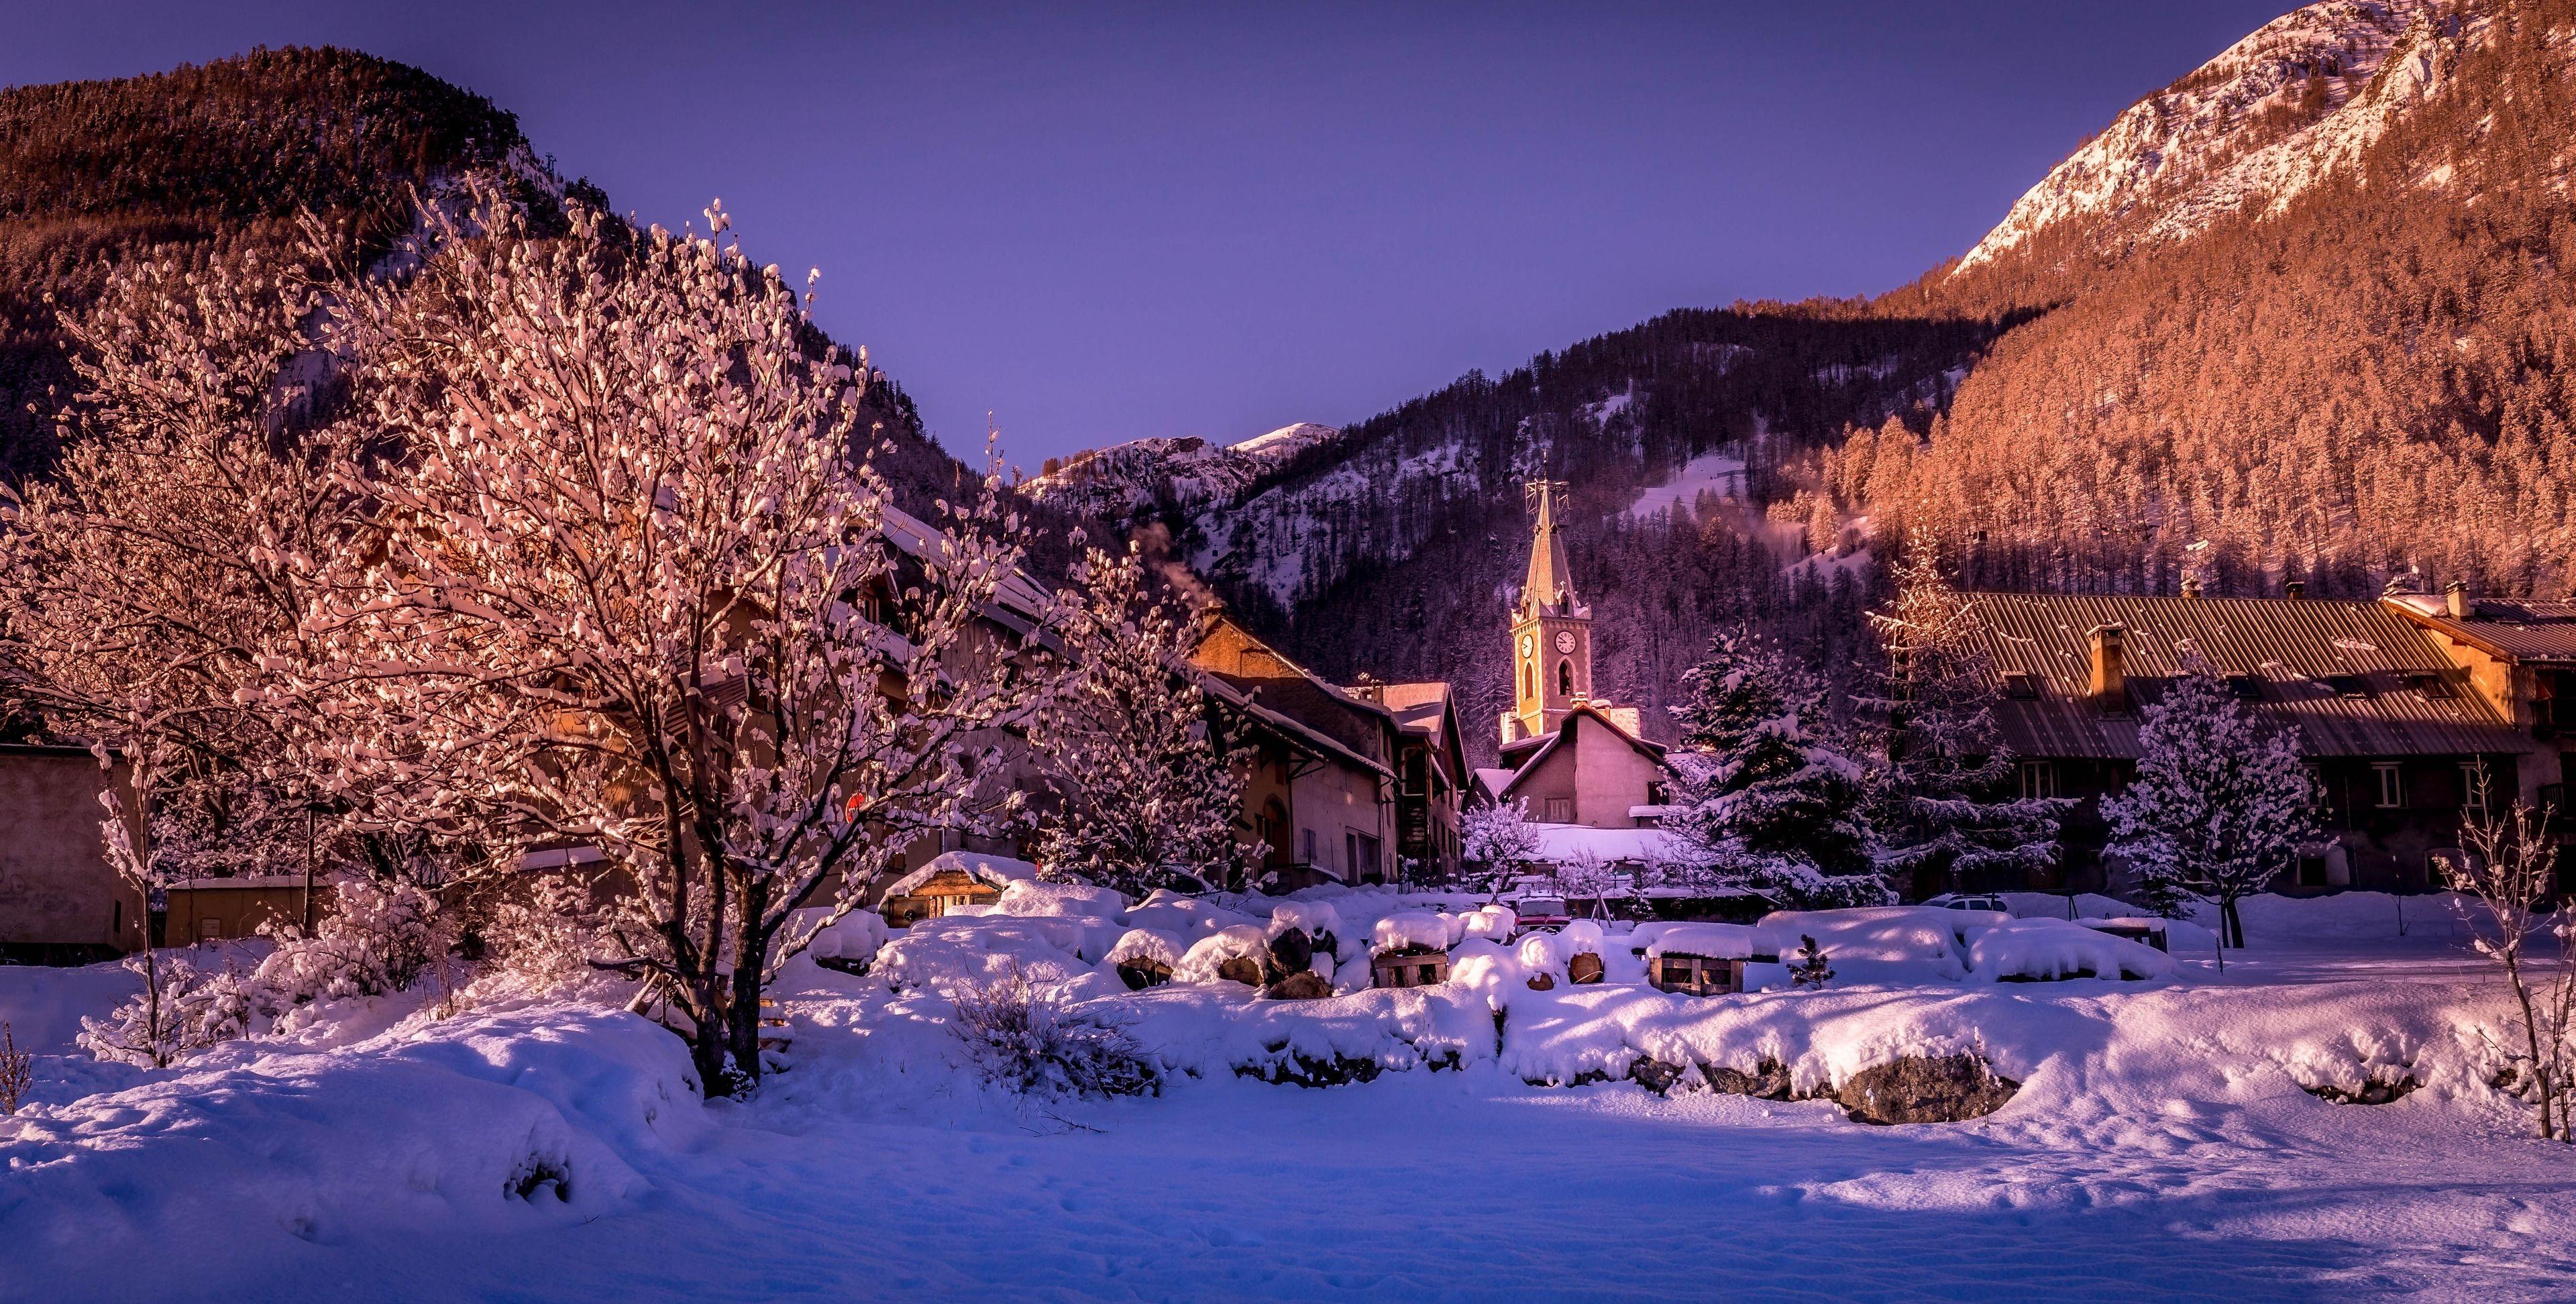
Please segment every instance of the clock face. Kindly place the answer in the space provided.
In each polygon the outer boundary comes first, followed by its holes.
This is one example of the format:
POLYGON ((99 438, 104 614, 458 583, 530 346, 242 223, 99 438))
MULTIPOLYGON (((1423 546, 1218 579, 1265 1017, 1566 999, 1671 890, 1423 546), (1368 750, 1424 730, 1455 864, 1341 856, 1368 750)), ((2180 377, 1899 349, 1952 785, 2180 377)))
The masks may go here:
POLYGON ((1533 636, 1525 633, 1520 640, 1520 653, 1525 658, 1531 656, 1534 652, 1536 644, 1533 636))
POLYGON ((1569 630, 1559 630, 1556 635, 1554 642, 1557 650, 1561 653, 1569 654, 1574 651, 1576 644, 1576 638, 1573 632, 1569 630))

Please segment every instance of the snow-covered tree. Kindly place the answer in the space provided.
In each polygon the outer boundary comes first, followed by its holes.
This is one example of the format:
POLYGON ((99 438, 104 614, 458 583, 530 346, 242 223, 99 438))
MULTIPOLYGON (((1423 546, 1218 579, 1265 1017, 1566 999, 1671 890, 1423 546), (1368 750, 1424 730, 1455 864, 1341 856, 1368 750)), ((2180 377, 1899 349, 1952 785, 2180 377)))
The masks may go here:
POLYGON ((1225 722, 1208 701, 1188 660, 1196 630, 1187 609, 1149 596, 1142 562, 1132 546, 1123 556, 1092 550, 1074 567, 1059 633, 1072 670, 1069 691, 1044 705, 1029 730, 1032 750, 1049 772, 1058 801, 1038 817, 1037 855, 1046 875, 1097 883, 1139 898, 1157 889, 1241 889, 1263 850, 1241 827, 1250 748, 1225 739, 1225 722))
POLYGON ((2442 856, 2436 863, 2447 886, 2476 904, 2462 904, 2477 950, 2499 967, 2515 1000, 2524 1046, 2506 1053, 2516 1091, 2535 1105, 2538 1133, 2543 1139, 2576 1142, 2576 1003, 2576 907, 2560 902, 2556 882, 2560 846, 2550 827, 2556 811, 2517 801, 2506 811, 2490 800, 2488 774, 2481 763, 2471 777, 2476 789, 2462 816, 2460 856, 2442 856), (2532 946, 2543 938, 2555 945, 2532 946))
POLYGON ((1490 891, 1500 891, 1537 862, 1540 846, 1538 834, 1528 821, 1526 799, 1506 802, 1489 802, 1468 809, 1461 817, 1461 860, 1467 865, 1479 867, 1490 891))
POLYGON ((62 323, 83 389, 63 414, 67 449, 54 475, 0 494, 0 692, 56 737, 101 746, 129 765, 115 793, 137 825, 133 853, 154 882, 279 868, 303 860, 311 784, 290 766, 255 687, 262 663, 293 651, 322 560, 348 544, 361 504, 344 477, 358 462, 358 427, 316 411, 313 396, 331 361, 311 337, 320 256, 309 238, 282 262, 251 251, 192 268, 150 259, 111 272, 95 302, 62 323))
POLYGON ((1885 655, 1883 685, 1875 704, 1884 719, 1884 761, 1873 776, 1877 861, 1892 878, 1935 878, 1958 891, 1971 876, 2045 869, 2058 859, 2058 821, 2070 802, 2051 798, 2025 798, 2012 791, 2018 772, 2012 754, 2001 742, 1994 715, 1994 680, 1974 602, 1948 585, 1936 567, 1932 540, 1919 532, 1911 536, 1894 570, 1896 592, 1887 609, 1869 614, 1885 655))
POLYGON ((1601 901, 1616 883, 1616 875, 1608 863, 1592 850, 1586 848, 1577 851, 1571 858, 1553 867, 1551 878, 1557 892, 1569 900, 1601 901))
POLYGON ((2298 843, 2314 835, 2312 782, 2287 731, 2265 730, 2198 658, 2189 657, 2184 674, 2171 682, 2160 701, 2144 710, 2140 731, 2142 754, 2134 777, 2123 792, 2102 804, 2110 830, 2108 853, 2124 857, 2140 877, 2140 905, 2170 915, 2186 900, 2203 899, 2218 904, 2226 945, 2245 945, 2236 903, 2268 885, 2293 858, 2298 843))
POLYGON ((1704 660, 1684 675, 1685 701, 1672 708, 1684 746, 1704 754, 1678 769, 1673 803, 1662 827, 1683 845, 1680 863, 1709 887, 1749 888, 1788 906, 1880 905, 1893 897, 1873 869, 1863 809, 1866 796, 1863 766, 1821 735, 1822 698, 1773 648, 1746 635, 1721 631, 1704 660))
POLYGON ((728 222, 711 208, 711 234, 636 233, 575 204, 562 234, 538 233, 487 189, 468 219, 430 208, 415 273, 347 286, 334 339, 363 362, 356 400, 377 441, 402 455, 367 481, 376 528, 363 555, 342 563, 304 625, 311 653, 281 668, 271 691, 305 706, 297 741, 356 818, 467 836, 505 866, 529 848, 592 845, 634 885, 622 903, 638 953, 604 961, 647 980, 640 1000, 686 1037, 704 1089, 719 1094, 759 1075, 759 997, 778 970, 920 838, 975 818, 979 784, 1055 681, 1047 659, 986 619, 1020 562, 1022 523, 997 505, 989 478, 926 531, 895 510, 887 486, 857 453, 867 362, 822 345, 795 290, 717 238, 728 222), (831 908, 794 927, 795 911, 819 901, 831 908))

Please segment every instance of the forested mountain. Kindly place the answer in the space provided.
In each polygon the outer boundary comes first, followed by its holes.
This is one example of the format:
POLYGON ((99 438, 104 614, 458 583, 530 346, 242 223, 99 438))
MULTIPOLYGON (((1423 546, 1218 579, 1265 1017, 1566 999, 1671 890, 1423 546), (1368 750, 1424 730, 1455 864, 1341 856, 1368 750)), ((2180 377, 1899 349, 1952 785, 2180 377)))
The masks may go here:
MULTIPOLYGON (((2079 220, 2042 228, 1998 256, 1953 274, 1946 269, 1880 303, 1886 311, 1977 313, 2058 304, 2000 339, 1898 475, 1876 470, 1886 441, 1858 442, 1817 469, 1846 506, 1930 525, 1976 582, 2161 591, 2193 568, 2221 592, 2272 592, 2293 577, 2331 594, 2369 593, 2410 570, 2496 594, 2563 593, 2576 555, 2576 438, 2568 428, 2576 409, 2576 212, 2566 192, 2576 121, 2576 7, 2563 0, 2475 0, 2415 9, 2390 58, 2310 129, 2330 166, 2282 170, 2296 186, 2257 189, 2186 237, 2136 244, 2124 237, 2184 211, 2190 197, 2154 192, 2116 228, 2079 220)), ((2335 3, 2309 12, 2387 10, 2335 3)))
MULTIPOLYGON (((146 256, 195 263, 231 248, 284 245, 304 212, 322 219, 348 256, 364 264, 408 227, 415 192, 475 170, 513 178, 533 201, 568 194, 605 209, 609 199, 585 181, 564 182, 534 152, 509 112, 410 66, 350 51, 322 48, 271 50, 140 77, 0 89, 0 478, 44 473, 54 456, 57 414, 76 388, 57 326, 58 314, 86 302, 114 261, 146 256)), ((879 419, 894 448, 879 462, 916 508, 954 485, 962 470, 926 436, 909 398, 891 381, 872 390, 879 419)))
POLYGON ((2463 578, 2487 593, 2558 593, 2576 581, 2575 231, 2566 184, 2576 156, 2576 4, 2568 0, 2329 0, 2287 14, 2125 112, 2041 181, 1967 254, 1878 299, 1676 312, 1490 379, 1477 375, 1362 423, 1211 504, 1161 515, 1176 545, 1255 623, 1331 674, 1444 675, 1459 684, 1479 733, 1503 697, 1502 608, 1525 548, 1519 481, 1540 473, 1573 481, 1575 565, 1602 627, 1599 684, 1654 709, 1716 622, 1767 624, 1843 678, 1870 656, 1854 615, 1880 582, 1875 557, 1810 558, 1870 541, 1879 557, 1920 525, 1963 579, 1984 586, 2171 591, 2191 572, 2219 592, 2266 593, 2295 578, 2324 593, 2373 594, 2394 577, 2463 578), (1747 501, 1718 503, 1692 492, 1712 466, 1711 453, 1742 460, 1747 501), (1679 513, 1635 511, 1642 490, 1679 475, 1679 513))

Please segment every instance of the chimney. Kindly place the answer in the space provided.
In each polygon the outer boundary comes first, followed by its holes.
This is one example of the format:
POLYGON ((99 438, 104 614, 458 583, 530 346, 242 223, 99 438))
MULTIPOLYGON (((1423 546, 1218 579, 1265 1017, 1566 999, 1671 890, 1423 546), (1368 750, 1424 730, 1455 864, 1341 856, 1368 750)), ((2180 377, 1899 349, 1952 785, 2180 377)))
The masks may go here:
POLYGON ((2306 583, 2302 580, 2290 580, 2285 583, 2285 592, 2287 597, 2291 599, 2302 599, 2305 595, 2306 583))
POLYGON ((2121 625, 2109 624, 2096 627, 2090 633, 2090 667, 2089 694, 2097 706, 2110 713, 2125 713, 2128 707, 2125 679, 2124 648, 2124 629, 2121 625))
POLYGON ((2452 620, 2463 621, 2471 619, 2467 587, 2463 581, 2454 580, 2446 584, 2444 592, 2447 613, 2452 620))
POLYGON ((2183 577, 2181 587, 2182 596, 2190 598, 2197 598, 2201 596, 2201 582, 2197 575, 2188 574, 2183 577))

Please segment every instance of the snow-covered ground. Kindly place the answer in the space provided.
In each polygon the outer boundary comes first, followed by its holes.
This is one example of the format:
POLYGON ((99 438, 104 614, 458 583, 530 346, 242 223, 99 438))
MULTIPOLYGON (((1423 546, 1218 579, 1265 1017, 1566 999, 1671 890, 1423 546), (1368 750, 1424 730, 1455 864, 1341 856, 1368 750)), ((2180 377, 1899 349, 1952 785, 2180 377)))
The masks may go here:
MULTIPOLYGON (((1260 923, 1263 901, 1156 902, 1108 919, 1052 897, 1034 915, 952 920, 897 936, 869 978, 795 965, 781 994, 795 1042, 757 1100, 698 1104, 677 1040, 623 1013, 506 1004, 435 1022, 400 1000, 352 1009, 294 1042, 240 1043, 160 1074, 69 1056, 73 1016, 116 999, 119 972, 0 969, 0 1014, 43 1050, 36 1103, 0 1131, 0 1297, 768 1298, 783 1294, 1113 1296, 1984 1296, 2563 1297, 2576 1291, 2576 1152, 2522 1138, 2519 1107, 2483 1083, 2503 1006, 2433 899, 2412 898, 2406 935, 2387 896, 2249 903, 2250 950, 2219 981, 2193 926, 2176 925, 2174 980, 1994 983, 1956 942, 2059 931, 1905 914, 1778 922, 1823 937, 1849 972, 1823 991, 1691 999, 1620 983, 1532 992, 1520 979, 1562 949, 1493 946, 1462 903, 1331 896, 1346 968, 1371 936, 1441 931, 1459 946, 1451 985, 1278 1003, 1228 985, 1125 991, 1099 962, 1138 927, 1189 944, 1260 923), (946 1029, 949 984, 1016 965, 1112 1015, 1175 1072, 1161 1097, 1027 1106, 978 1084, 946 1029), (1659 1098, 1629 1081, 1538 1087, 1647 1054, 1746 1067, 1766 1055, 1827 1083, 1891 1055, 1974 1048, 2023 1088, 2001 1111, 1971 1122, 1872 1128, 1824 1100, 1782 1102, 1702 1092, 1659 1098), (1268 1085, 1227 1071, 1301 1054, 1383 1063, 1374 1081, 1319 1089, 1268 1085), (2389 1105, 2333 1105, 2301 1087, 2411 1076, 2421 1087, 2389 1105)), ((2063 917, 2064 897, 2014 900, 2027 918, 2063 917)))
POLYGON ((1712 451, 1693 458, 1667 483, 1644 490, 1629 510, 1632 517, 1643 519, 1678 506, 1695 506, 1703 493, 1722 498, 1741 498, 1745 490, 1745 464, 1740 457, 1712 451))

